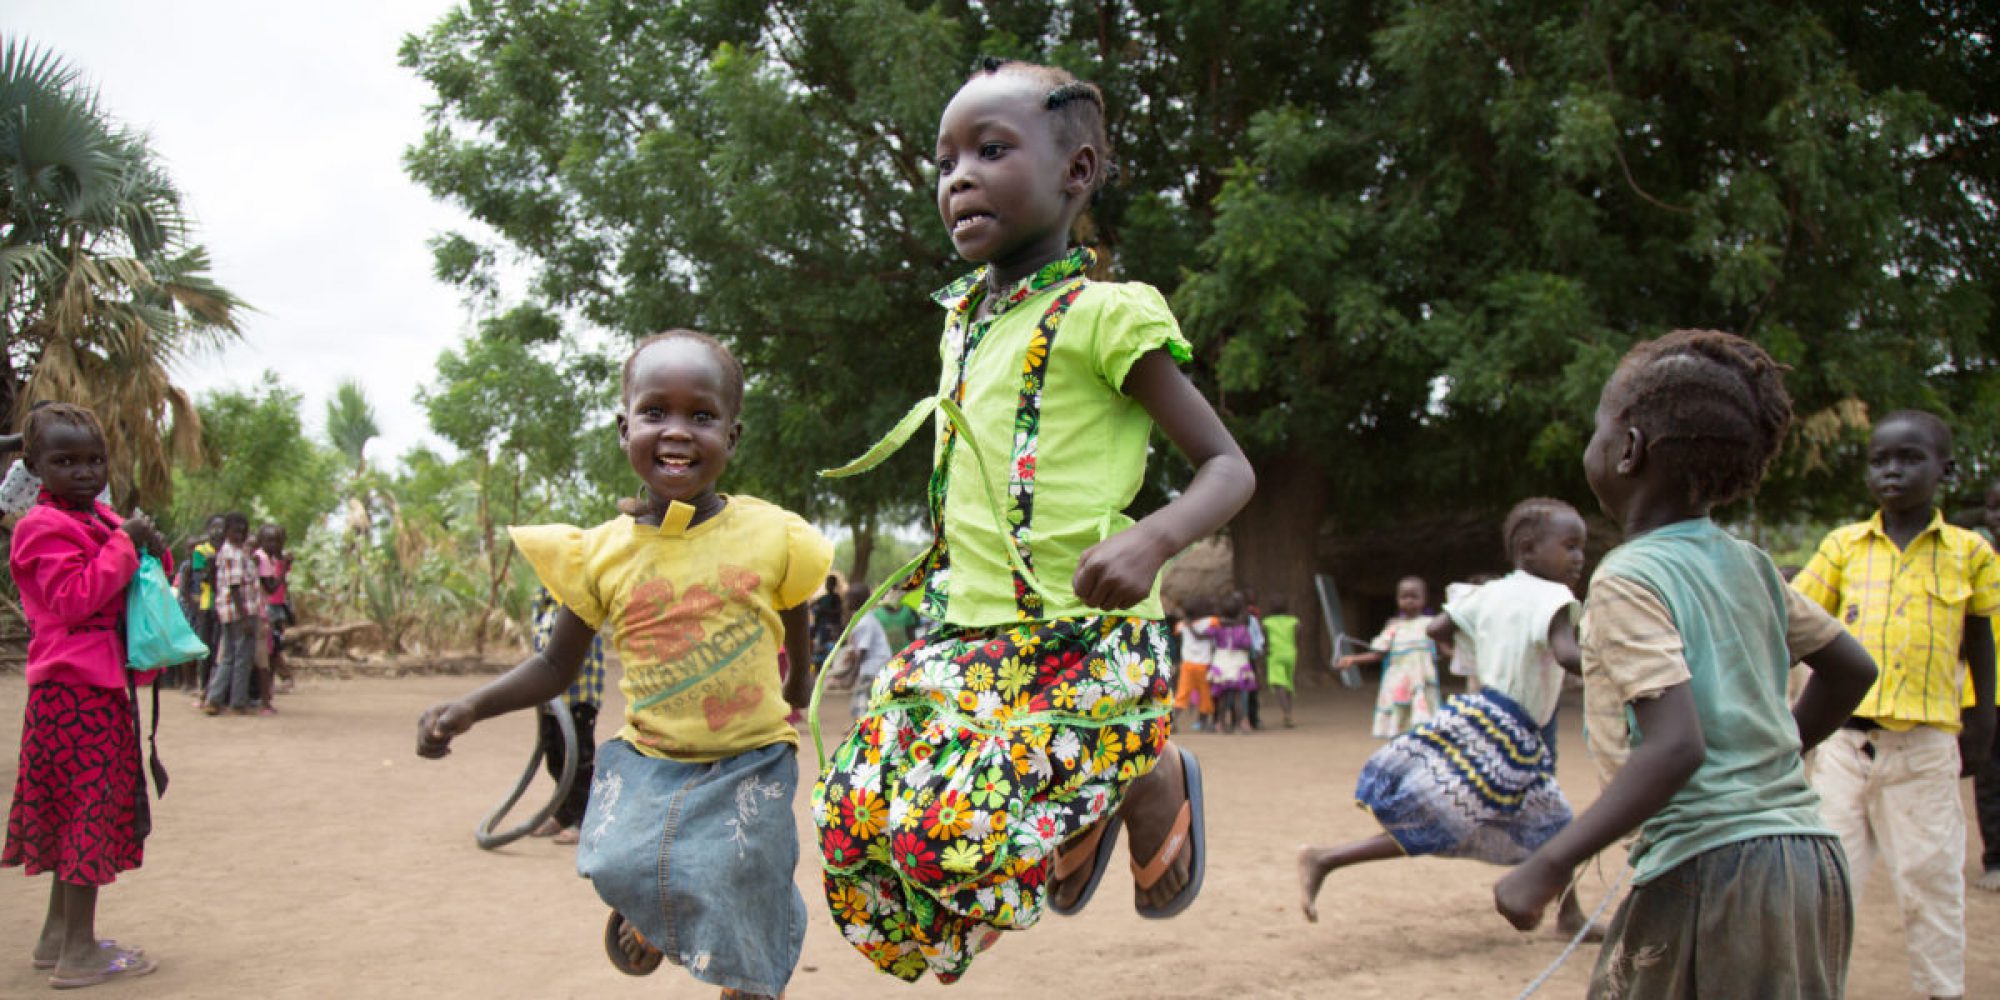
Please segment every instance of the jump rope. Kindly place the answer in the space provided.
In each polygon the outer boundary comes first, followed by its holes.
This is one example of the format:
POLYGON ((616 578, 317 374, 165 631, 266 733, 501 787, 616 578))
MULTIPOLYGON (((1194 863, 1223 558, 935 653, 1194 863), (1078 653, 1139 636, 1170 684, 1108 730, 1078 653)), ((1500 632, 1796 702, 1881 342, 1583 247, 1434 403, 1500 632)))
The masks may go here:
MULTIPOLYGON (((1597 907, 1554 960, 1519 993, 1516 1000, 1526 1000, 1538 992, 1575 953, 1593 928, 1616 900, 1633 871, 1629 861, 1597 907)), ((1580 866, 1561 895, 1574 893, 1588 869, 1600 865, 1601 855, 1589 864, 1580 866)))

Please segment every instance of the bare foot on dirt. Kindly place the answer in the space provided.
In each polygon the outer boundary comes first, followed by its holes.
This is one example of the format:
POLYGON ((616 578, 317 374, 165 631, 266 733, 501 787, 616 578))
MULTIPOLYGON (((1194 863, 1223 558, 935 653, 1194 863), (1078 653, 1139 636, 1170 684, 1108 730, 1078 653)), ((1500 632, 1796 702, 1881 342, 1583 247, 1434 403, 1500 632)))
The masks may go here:
POLYGON ((1308 922, 1317 923, 1316 897, 1330 869, 1322 864, 1321 850, 1310 846, 1300 847, 1297 857, 1297 866, 1300 885, 1300 907, 1308 922))
POLYGON ((1588 925, 1588 929, 1583 935, 1582 940, 1587 943, 1602 942, 1606 936, 1606 929, 1602 924, 1590 923, 1582 912, 1575 894, 1571 892, 1564 895, 1559 907, 1558 916, 1555 926, 1557 935, 1562 938, 1568 939, 1576 935, 1588 925))

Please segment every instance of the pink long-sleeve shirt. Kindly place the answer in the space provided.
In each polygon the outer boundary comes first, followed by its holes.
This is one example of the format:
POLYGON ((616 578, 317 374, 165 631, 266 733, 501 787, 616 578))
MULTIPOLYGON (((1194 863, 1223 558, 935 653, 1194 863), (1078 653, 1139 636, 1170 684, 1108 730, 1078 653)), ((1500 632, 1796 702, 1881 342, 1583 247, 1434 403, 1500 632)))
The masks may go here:
MULTIPOLYGON (((13 532, 10 562, 30 631, 26 676, 29 683, 48 681, 112 688, 125 688, 125 650, 119 624, 128 585, 139 567, 139 552, 121 528, 122 520, 107 505, 96 503, 92 512, 70 510, 45 498, 21 518, 13 532)), ((134 678, 143 683, 156 671, 134 678)))

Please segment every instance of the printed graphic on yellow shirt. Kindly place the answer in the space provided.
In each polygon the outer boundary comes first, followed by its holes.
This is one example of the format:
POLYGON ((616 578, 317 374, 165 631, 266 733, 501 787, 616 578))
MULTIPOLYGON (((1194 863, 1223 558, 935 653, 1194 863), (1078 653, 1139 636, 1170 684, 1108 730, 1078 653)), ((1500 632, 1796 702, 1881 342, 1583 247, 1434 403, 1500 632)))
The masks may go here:
POLYGON ((768 694, 764 685, 755 682, 711 683, 756 650, 767 634, 756 605, 747 599, 762 582, 758 574, 747 568, 725 565, 717 571, 726 593, 719 596, 704 584, 691 585, 677 598, 671 580, 650 579, 634 588, 625 613, 629 631, 625 645, 637 662, 627 669, 634 714, 657 710, 675 716, 700 716, 712 732, 720 732, 735 718, 753 712, 768 694))

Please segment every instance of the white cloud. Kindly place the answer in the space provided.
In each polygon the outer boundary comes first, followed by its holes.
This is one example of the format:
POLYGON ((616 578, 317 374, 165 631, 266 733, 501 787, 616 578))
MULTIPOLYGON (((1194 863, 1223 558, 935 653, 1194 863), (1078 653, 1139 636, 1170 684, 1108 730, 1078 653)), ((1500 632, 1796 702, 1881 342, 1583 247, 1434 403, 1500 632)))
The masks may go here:
POLYGON ((315 4, 189 0, 35 0, 10 5, 7 32, 59 53, 88 76, 111 115, 149 133, 198 222, 198 237, 214 254, 214 277, 257 309, 246 317, 244 343, 182 365, 179 382, 192 390, 247 384, 268 368, 306 395, 306 420, 316 429, 335 383, 347 377, 359 378, 375 407, 384 436, 369 449, 379 462, 431 438, 413 392, 432 375, 436 355, 464 332, 468 320, 455 291, 433 280, 426 239, 445 229, 472 227, 458 209, 434 201, 402 172, 401 153, 422 134, 429 88, 395 61, 403 36, 424 31, 453 5, 449 0, 315 4))

